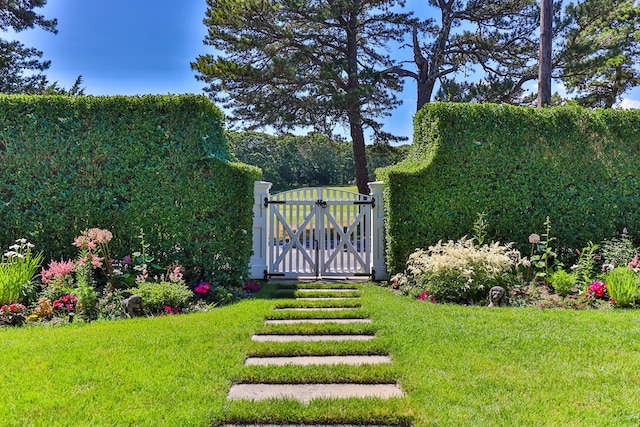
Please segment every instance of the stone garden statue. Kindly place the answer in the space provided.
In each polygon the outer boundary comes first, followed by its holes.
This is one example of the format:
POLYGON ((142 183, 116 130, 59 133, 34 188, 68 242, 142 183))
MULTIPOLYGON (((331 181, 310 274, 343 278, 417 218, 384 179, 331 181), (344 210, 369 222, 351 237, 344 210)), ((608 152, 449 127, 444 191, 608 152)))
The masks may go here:
POLYGON ((128 317, 135 317, 143 315, 142 304, 142 296, 138 294, 135 294, 123 300, 122 305, 127 316, 128 317))
POLYGON ((504 288, 500 286, 493 286, 489 291, 489 307, 502 306, 505 302, 505 296, 506 292, 504 288))

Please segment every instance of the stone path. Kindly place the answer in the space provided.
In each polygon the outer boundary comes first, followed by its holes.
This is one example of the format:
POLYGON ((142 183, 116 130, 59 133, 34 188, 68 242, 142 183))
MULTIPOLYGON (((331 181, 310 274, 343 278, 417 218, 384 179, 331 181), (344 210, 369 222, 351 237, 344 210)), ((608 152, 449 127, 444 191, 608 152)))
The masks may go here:
MULTIPOLYGON (((398 384, 326 384, 322 383, 308 384, 234 384, 228 394, 228 400, 261 400, 275 398, 288 398, 307 403, 313 399, 365 397, 390 398, 404 396, 398 384)), ((289 310, 296 313, 296 318, 287 320, 271 319, 265 320, 265 324, 296 325, 303 323, 312 324, 335 324, 372 323, 369 318, 343 318, 337 319, 319 318, 318 312, 334 312, 340 310, 352 310, 360 307, 340 308, 340 302, 360 298, 359 295, 351 296, 358 288, 348 288, 333 289, 320 285, 313 289, 297 289, 295 293, 297 301, 324 301, 323 307, 282 307, 275 310, 280 314, 289 310), (320 293, 318 297, 313 296, 313 292, 320 293), (307 316, 302 315, 306 312, 307 316)), ((340 356, 315 355, 283 357, 249 357, 244 365, 275 366, 298 365, 355 365, 391 363, 389 355, 374 356, 362 354, 358 355, 340 356)), ((351 334, 346 329, 344 334, 307 334, 301 335, 281 333, 277 334, 256 334, 252 336, 252 341, 269 342, 296 342, 366 340, 374 339, 375 335, 351 334)), ((283 291, 290 292, 294 289, 287 287, 283 291)))

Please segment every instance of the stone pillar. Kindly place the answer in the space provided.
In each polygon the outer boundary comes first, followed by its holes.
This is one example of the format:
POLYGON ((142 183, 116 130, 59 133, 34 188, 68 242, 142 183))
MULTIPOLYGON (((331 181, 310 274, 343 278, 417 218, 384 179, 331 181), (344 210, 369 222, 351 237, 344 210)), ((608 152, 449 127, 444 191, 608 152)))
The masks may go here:
POLYGON ((372 210, 372 233, 371 237, 372 253, 372 276, 373 280, 386 280, 389 278, 386 266, 385 254, 384 225, 384 215, 385 211, 384 202, 383 182, 377 181, 368 183, 371 197, 375 200, 375 206, 372 210))
POLYGON ((267 261, 267 256, 268 216, 269 208, 265 206, 265 199, 269 198, 269 193, 272 183, 261 181, 254 181, 253 225, 252 232, 252 254, 249 268, 250 278, 255 279, 264 279, 268 270, 267 261))

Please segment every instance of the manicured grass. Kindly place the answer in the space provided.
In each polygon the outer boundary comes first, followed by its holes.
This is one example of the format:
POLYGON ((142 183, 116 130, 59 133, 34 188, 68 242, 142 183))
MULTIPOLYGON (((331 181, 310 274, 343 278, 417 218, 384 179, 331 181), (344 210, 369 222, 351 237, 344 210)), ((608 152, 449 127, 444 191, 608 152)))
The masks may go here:
MULTIPOLYGON (((282 300, 254 299, 207 313, 46 328, 0 329, 0 412, 3 425, 167 425, 208 426, 225 422, 248 423, 394 423, 421 426, 513 426, 548 425, 621 426, 640 425, 640 313, 632 310, 584 311, 444 306, 408 299, 374 286, 362 286, 360 303, 372 320, 377 338, 368 342, 312 343, 260 343, 249 340, 252 333, 266 329, 262 322, 282 300), (232 381, 297 382, 307 380, 327 382, 341 379, 360 382, 397 380, 408 397, 387 400, 373 399, 322 400, 304 404, 286 400, 258 402, 225 400, 232 381), (393 364, 363 367, 246 367, 242 365, 247 355, 293 355, 298 354, 391 354, 393 364)), ((318 331, 327 326, 313 325, 318 331)))

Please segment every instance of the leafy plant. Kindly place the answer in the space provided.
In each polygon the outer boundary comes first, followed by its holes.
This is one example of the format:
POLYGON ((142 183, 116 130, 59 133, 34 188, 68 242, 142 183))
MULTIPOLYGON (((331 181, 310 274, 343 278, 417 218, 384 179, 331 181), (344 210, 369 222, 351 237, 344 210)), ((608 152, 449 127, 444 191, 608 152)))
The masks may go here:
POLYGON ((551 236, 551 226, 550 217, 547 216, 544 224, 545 228, 545 231, 542 235, 542 237, 535 247, 534 254, 531 258, 531 263, 536 270, 536 277, 541 277, 547 282, 549 277, 558 269, 562 268, 563 264, 559 259, 557 254, 553 248, 553 242, 557 239, 551 236))
POLYGON ((600 246, 589 241, 586 247, 579 251, 577 262, 573 269, 573 270, 576 275, 575 282, 578 287, 583 290, 592 282, 592 278, 595 271, 597 252, 600 246))
POLYGON ((405 272, 391 278, 391 286, 398 288, 404 293, 417 297, 424 291, 429 291, 430 299, 434 298, 438 302, 449 302, 460 303, 477 302, 485 298, 489 289, 493 286, 501 286, 509 288, 520 282, 516 267, 529 263, 526 259, 522 259, 519 251, 512 249, 511 244, 502 245, 498 243, 476 246, 473 239, 463 237, 457 241, 439 242, 426 250, 420 249, 410 255, 405 272))
POLYGON ((633 240, 625 227, 621 233, 619 238, 614 238, 604 241, 602 247, 602 252, 604 259, 604 263, 605 269, 611 269, 628 265, 639 251, 634 245, 633 240))
POLYGON ((638 298, 638 293, 640 281, 638 275, 632 270, 625 267, 617 267, 606 273, 604 277, 607 289, 616 306, 625 307, 633 305, 638 298))
POLYGON ((175 282, 162 280, 158 282, 150 282, 144 281, 138 282, 136 287, 128 289, 126 292, 133 294, 137 294, 141 295, 143 302, 143 307, 146 312, 150 314, 158 314, 163 312, 165 306, 171 307, 186 308, 190 299, 194 296, 192 292, 183 281, 175 282))
POLYGON ((36 271, 42 260, 42 254, 33 254, 32 250, 34 246, 24 238, 16 240, 15 244, 9 247, 10 250, 4 254, 0 261, 0 304, 5 304, 20 301, 25 296, 24 292, 31 283, 36 271))
POLYGON ((577 273, 568 273, 563 270, 557 270, 549 277, 549 281, 555 290, 559 295, 565 296, 571 293, 575 285, 577 277, 577 273))
POLYGON ((477 213, 477 217, 473 224, 474 236, 475 241, 479 245, 483 244, 487 234, 486 230, 488 226, 486 219, 486 212, 477 213))

